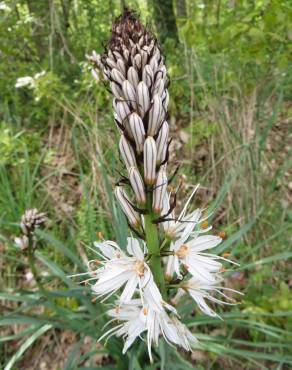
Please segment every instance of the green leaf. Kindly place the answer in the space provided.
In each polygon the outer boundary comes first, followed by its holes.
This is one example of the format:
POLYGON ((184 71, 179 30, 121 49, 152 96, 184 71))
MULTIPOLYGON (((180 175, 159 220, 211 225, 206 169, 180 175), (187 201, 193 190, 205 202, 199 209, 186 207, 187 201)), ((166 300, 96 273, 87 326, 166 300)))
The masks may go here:
POLYGON ((11 358, 4 368, 4 370, 11 370, 16 362, 20 359, 24 352, 41 336, 46 332, 52 328, 52 325, 48 324, 46 324, 40 328, 23 343, 17 351, 11 358))

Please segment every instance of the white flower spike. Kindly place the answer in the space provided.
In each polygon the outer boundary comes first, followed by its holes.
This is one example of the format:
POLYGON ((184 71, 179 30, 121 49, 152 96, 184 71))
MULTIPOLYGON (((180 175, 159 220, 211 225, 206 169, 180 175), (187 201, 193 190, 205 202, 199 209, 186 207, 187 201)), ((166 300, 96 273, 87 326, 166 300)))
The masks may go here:
MULTIPOLYGON (((223 262, 233 262, 208 251, 219 245, 221 237, 206 234, 212 227, 203 227, 204 218, 202 209, 196 209, 187 213, 187 209, 199 186, 195 187, 179 215, 175 214, 174 203, 170 201, 172 195, 168 193, 167 163, 169 146, 169 126, 166 120, 169 101, 167 72, 163 55, 156 39, 140 22, 133 11, 125 10, 122 16, 114 22, 111 36, 106 53, 102 57, 94 53, 90 58, 97 79, 97 68, 101 69, 103 75, 110 85, 114 97, 113 101, 114 117, 121 136, 119 144, 120 153, 125 166, 120 183, 129 186, 133 197, 129 198, 123 186, 116 186, 115 195, 134 233, 138 235, 139 239, 131 237, 127 239, 127 245, 124 249, 111 240, 96 244, 96 252, 101 258, 96 267, 92 268, 96 260, 89 262, 89 281, 93 281, 92 290, 103 301, 114 295, 117 299, 115 308, 108 311, 109 323, 117 322, 115 326, 108 330, 100 339, 109 338, 114 335, 124 339, 123 354, 129 349, 135 340, 142 338, 146 342, 150 361, 153 361, 152 348, 158 346, 159 338, 163 337, 167 343, 181 347, 190 352, 197 342, 196 336, 180 321, 176 310, 169 302, 180 305, 182 295, 191 298, 200 311, 210 316, 218 316, 214 308, 209 306, 208 301, 220 304, 233 304, 225 292, 237 292, 221 286, 223 267, 223 262)), ((23 245, 22 240, 17 240, 18 245, 23 245)))

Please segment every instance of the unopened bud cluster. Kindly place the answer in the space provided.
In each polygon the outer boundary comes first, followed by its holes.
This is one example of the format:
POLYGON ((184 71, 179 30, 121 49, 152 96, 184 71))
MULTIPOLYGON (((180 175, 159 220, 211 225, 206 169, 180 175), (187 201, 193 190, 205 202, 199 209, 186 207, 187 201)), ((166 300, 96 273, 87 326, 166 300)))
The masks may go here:
POLYGON ((21 218, 20 226, 22 233, 23 234, 19 237, 15 238, 15 242, 18 247, 23 250, 27 249, 29 246, 30 241, 33 236, 36 229, 44 225, 44 224, 46 220, 46 215, 45 213, 41 213, 35 208, 33 209, 29 209, 25 211, 21 218))
POLYGON ((112 34, 107 51, 100 59, 94 53, 91 60, 97 68, 102 69, 104 78, 108 81, 114 97, 113 102, 114 118, 121 135, 119 146, 121 156, 127 171, 129 183, 134 197, 128 196, 124 185, 120 185, 116 191, 117 198, 131 226, 136 228, 142 224, 136 208, 143 207, 149 198, 152 203, 152 210, 159 214, 162 209, 162 200, 167 184, 166 168, 169 130, 167 119, 167 112, 169 97, 167 88, 168 82, 164 60, 159 45, 153 36, 131 12, 127 12, 113 24, 112 34))

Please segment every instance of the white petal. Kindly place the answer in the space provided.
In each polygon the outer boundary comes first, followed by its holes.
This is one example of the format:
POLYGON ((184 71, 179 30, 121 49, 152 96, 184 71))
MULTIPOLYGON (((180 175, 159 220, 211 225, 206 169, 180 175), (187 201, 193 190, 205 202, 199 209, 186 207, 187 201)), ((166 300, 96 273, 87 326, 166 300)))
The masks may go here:
POLYGON ((127 240, 127 250, 130 255, 135 256, 138 260, 143 261, 144 259, 144 255, 138 240, 134 238, 130 237, 128 237, 127 240))
POLYGON ((137 275, 133 275, 128 281, 120 297, 120 304, 123 304, 129 302, 133 296, 138 283, 138 277, 137 275))
POLYGON ((206 236, 201 236, 195 239, 188 242, 188 245, 192 250, 193 251, 197 252, 216 247, 217 245, 221 243, 222 239, 220 237, 211 235, 204 235, 206 236))
POLYGON ((155 282, 154 281, 153 276, 148 282, 144 289, 144 297, 143 297, 147 305, 152 309, 157 312, 162 312, 163 310, 162 301, 162 297, 160 292, 155 282))

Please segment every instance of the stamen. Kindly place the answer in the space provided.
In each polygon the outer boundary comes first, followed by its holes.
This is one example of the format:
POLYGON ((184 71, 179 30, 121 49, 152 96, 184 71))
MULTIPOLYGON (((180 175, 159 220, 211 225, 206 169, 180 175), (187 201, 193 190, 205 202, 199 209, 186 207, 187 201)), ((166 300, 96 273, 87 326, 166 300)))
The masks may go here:
POLYGON ((134 266, 135 271, 136 271, 139 276, 144 276, 145 266, 144 267, 144 262, 142 261, 137 261, 134 266))
POLYGON ((209 224, 208 220, 205 220, 205 221, 201 223, 201 228, 204 229, 208 228, 209 224))
POLYGON ((189 253, 189 247, 186 245, 184 244, 180 246, 180 248, 174 253, 176 254, 178 258, 182 259, 188 255, 189 253))
POLYGON ((227 233, 224 231, 220 231, 218 234, 218 236, 222 238, 222 239, 226 239, 227 237, 227 233))
POLYGON ((103 233, 100 231, 99 230, 96 234, 98 239, 104 239, 104 237, 103 233))
POLYGON ((227 252, 222 254, 223 257, 227 257, 231 256, 231 253, 227 252))

